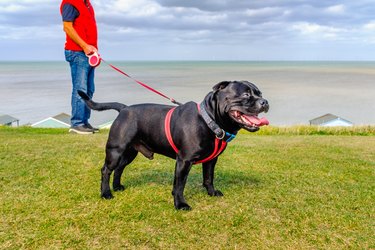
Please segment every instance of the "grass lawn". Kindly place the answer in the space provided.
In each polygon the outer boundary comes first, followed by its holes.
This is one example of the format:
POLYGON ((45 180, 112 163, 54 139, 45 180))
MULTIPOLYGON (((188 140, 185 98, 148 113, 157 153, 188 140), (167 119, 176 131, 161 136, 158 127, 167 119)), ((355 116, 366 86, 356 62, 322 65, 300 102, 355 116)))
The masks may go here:
POLYGON ((375 128, 368 127, 361 131, 312 129, 300 127, 292 128, 268 128, 257 134, 242 133, 232 142, 220 158, 216 168, 216 187, 224 193, 224 197, 209 197, 202 186, 201 166, 196 164, 191 171, 185 191, 185 196, 193 211, 175 211, 171 194, 175 161, 158 155, 152 162, 139 155, 135 162, 124 170, 123 183, 126 187, 125 191, 114 193, 116 199, 103 201, 100 197, 100 169, 103 163, 105 143, 109 132, 103 132, 90 136, 71 135, 64 130, 53 129, 9 128, 1 127, 0 132, 0 202, 1 206, 0 249, 375 249, 375 128))

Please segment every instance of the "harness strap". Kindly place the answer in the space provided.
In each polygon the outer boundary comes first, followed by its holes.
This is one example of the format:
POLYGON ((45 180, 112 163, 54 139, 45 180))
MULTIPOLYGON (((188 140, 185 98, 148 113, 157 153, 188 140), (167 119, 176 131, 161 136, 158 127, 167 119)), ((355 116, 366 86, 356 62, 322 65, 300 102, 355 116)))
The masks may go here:
POLYGON ((203 163, 207 162, 215 158, 226 148, 227 142, 219 139, 217 138, 215 138, 215 147, 213 153, 208 157, 202 160, 196 162, 193 164, 203 163), (219 146, 220 142, 221 144, 220 149, 219 146))
MULTIPOLYGON (((166 136, 169 143, 177 155, 179 151, 173 140, 170 127, 171 119, 173 113, 175 109, 175 107, 171 109, 170 109, 167 114, 165 118, 164 126, 166 136)), ((222 140, 217 138, 215 138, 215 143, 214 150, 211 155, 204 159, 193 163, 195 164, 204 163, 209 161, 215 158, 225 149, 227 145, 227 141, 222 140)))
POLYGON ((174 143, 171 133, 170 125, 171 119, 172 114, 175 109, 176 108, 173 108, 169 110, 165 118, 165 133, 169 143, 176 153, 177 155, 179 151, 174 143))

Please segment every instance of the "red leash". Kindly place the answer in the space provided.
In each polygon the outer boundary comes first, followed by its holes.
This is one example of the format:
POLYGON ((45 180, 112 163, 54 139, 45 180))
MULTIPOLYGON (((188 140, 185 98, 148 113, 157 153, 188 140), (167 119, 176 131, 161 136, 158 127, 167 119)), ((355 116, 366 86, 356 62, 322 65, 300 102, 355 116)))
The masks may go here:
MULTIPOLYGON (((140 85, 149 90, 169 100, 173 103, 177 105, 182 105, 182 104, 178 102, 174 99, 169 97, 153 88, 144 83, 140 81, 135 79, 123 71, 111 64, 105 61, 104 59, 100 58, 100 60, 104 62, 110 66, 112 68, 118 72, 131 79, 140 85)), ((98 56, 99 58, 99 55, 98 56)))

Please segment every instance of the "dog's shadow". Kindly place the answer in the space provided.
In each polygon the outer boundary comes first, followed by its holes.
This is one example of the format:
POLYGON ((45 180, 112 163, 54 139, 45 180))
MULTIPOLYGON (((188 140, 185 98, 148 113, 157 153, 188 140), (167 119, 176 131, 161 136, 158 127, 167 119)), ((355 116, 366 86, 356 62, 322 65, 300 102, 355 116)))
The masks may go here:
MULTIPOLYGON (((139 169, 133 173, 129 167, 128 172, 125 170, 122 181, 126 188, 134 188, 144 186, 163 186, 172 187, 173 183, 174 176, 174 172, 173 168, 166 167, 164 170, 159 168, 155 169, 149 168, 139 169)), ((216 186, 219 188, 222 187, 228 189, 232 188, 245 187, 258 187, 261 183, 260 178, 254 174, 234 169, 221 169, 216 172, 214 181, 216 186)), ((188 177, 187 186, 202 186, 203 179, 202 174, 202 168, 197 166, 193 167, 188 177)))

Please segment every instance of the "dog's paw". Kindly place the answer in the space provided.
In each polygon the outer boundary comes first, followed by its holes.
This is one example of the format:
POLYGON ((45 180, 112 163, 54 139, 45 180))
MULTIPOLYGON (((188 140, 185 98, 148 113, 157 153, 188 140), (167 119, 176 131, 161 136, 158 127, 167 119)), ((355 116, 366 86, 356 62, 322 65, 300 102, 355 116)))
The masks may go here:
POLYGON ((214 190, 213 192, 209 192, 207 193, 211 196, 219 197, 223 196, 223 193, 219 190, 214 190))
POLYGON ((110 191, 102 193, 101 197, 105 199, 113 199, 114 197, 110 191))
POLYGON ((224 195, 220 190, 215 190, 214 195, 215 196, 220 197, 224 195))
POLYGON ((117 185, 119 186, 114 186, 113 189, 115 192, 120 191, 124 191, 125 189, 126 188, 122 185, 117 185))
POLYGON ((180 210, 189 211, 193 209, 186 203, 181 203, 176 205, 175 204, 175 208, 178 210, 180 210))

